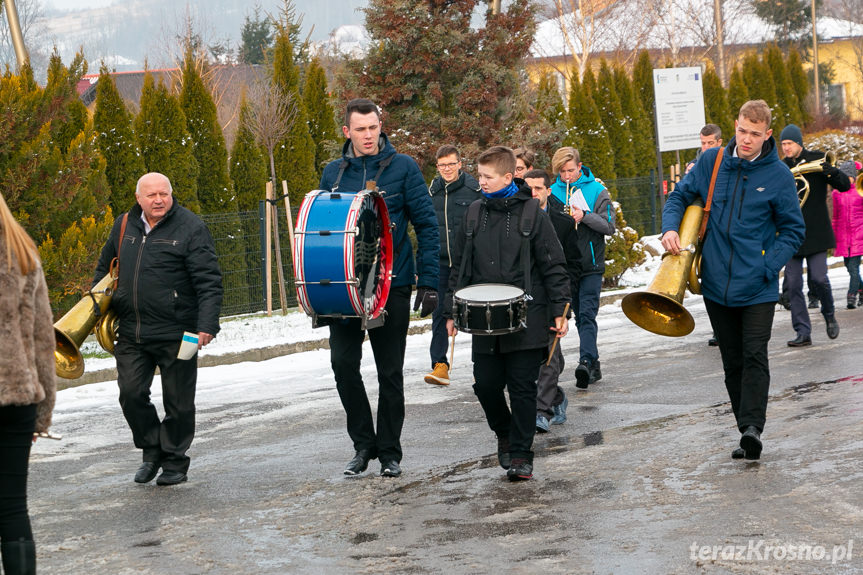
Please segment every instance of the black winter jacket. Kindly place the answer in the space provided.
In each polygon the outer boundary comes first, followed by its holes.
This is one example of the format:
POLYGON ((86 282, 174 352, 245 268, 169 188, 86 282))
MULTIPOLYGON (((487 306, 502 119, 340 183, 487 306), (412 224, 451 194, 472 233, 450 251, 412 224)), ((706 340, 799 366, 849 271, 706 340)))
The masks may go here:
MULTIPOLYGON (((111 301, 111 306, 119 315, 119 338, 136 342, 175 340, 179 342, 184 331, 209 333, 214 336, 219 332, 219 317, 223 293, 221 275, 212 238, 206 226, 193 212, 179 206, 175 197, 171 209, 151 230, 149 234, 145 234, 141 207, 137 204, 130 210, 120 255, 120 272, 117 290, 111 301)), ((115 220, 110 236, 101 253, 95 275, 94 284, 103 278, 108 272, 111 260, 116 256, 122 215, 115 220)))
MULTIPOLYGON (((463 285, 459 284, 459 271, 466 247, 466 233, 459 234, 454 241, 453 263, 444 304, 443 316, 448 319, 452 318, 454 292, 464 286, 485 283, 502 283, 525 289, 524 266, 520 256, 522 241, 520 230, 521 217, 525 202, 532 197, 530 189, 522 185, 516 194, 509 198, 483 198, 477 201, 482 203, 472 245, 472 266, 469 279, 461 278, 463 285)), ((472 335, 474 353, 492 354, 547 347, 554 318, 562 316, 566 303, 570 301, 570 286, 562 248, 547 213, 539 210, 529 238, 531 250, 530 262, 531 290, 527 308, 527 328, 518 332, 498 336, 472 335)))
POLYGON ((460 172, 458 178, 451 183, 446 183, 440 175, 434 179, 429 187, 429 192, 431 196, 438 222, 440 241, 440 265, 452 266, 452 245, 456 236, 463 231, 461 227, 468 207, 473 201, 481 198, 481 190, 476 178, 465 172, 460 172))
MULTIPOLYGON (((849 190, 851 184, 849 178, 836 167, 829 166, 822 172, 807 173, 803 175, 809 184, 809 196, 801 209, 806 229, 805 239, 795 255, 799 258, 835 248, 835 238, 827 205, 827 188, 828 184, 838 191, 843 192, 849 190)), ((790 169, 799 164, 819 160, 825 156, 825 152, 808 150, 804 148, 797 158, 784 157, 783 161, 790 169)))

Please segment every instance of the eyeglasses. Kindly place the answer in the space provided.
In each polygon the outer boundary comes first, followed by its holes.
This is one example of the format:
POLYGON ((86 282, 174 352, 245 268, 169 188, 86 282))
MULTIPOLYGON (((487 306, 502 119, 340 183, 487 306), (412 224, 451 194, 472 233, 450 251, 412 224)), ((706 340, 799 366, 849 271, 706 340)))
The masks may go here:
POLYGON ((437 164, 437 168, 442 169, 451 169, 457 166, 461 162, 455 162, 453 163, 449 163, 437 164))

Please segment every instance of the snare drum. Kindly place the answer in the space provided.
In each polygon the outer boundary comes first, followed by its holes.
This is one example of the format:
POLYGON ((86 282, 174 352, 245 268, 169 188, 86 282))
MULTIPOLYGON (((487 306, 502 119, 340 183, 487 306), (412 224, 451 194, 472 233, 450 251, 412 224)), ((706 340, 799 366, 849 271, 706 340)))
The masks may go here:
POLYGON ((318 326, 317 319, 324 317, 342 318, 359 317, 366 321, 379 318, 386 304, 392 276, 393 248, 389 215, 382 194, 376 191, 349 193, 314 190, 305 196, 298 213, 293 254, 295 281, 299 301, 305 312, 313 318, 313 325, 318 326))
POLYGON ((481 335, 501 335, 516 332, 526 328, 527 301, 523 290, 511 285, 501 284, 476 284, 461 289, 455 292, 454 297, 453 317, 456 328, 463 332, 481 335))

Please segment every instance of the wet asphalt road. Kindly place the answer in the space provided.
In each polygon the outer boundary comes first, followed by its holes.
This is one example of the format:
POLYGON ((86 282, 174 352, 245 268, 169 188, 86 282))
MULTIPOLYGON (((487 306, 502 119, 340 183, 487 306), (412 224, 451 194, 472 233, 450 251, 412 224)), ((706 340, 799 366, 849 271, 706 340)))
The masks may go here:
MULTIPOLYGON (((452 385, 444 389, 421 382, 427 367, 428 334, 410 337, 406 373, 407 417, 403 433, 404 475, 397 479, 379 478, 377 461, 362 477, 346 478, 340 473, 352 453, 324 352, 320 353, 319 381, 298 395, 290 393, 291 372, 274 363, 272 378, 259 385, 284 384, 288 389, 263 401, 244 401, 242 393, 227 403, 200 403, 189 483, 167 489, 130 481, 139 461, 116 403, 100 400, 54 427, 66 436, 61 445, 37 446, 31 465, 30 506, 39 553, 40 573, 106 574, 453 573, 863 573, 863 376, 863 310, 837 310, 842 332, 838 340, 827 340, 821 316, 813 317, 814 346, 793 351, 784 344, 792 335, 789 312, 777 310, 770 356, 773 377, 764 452, 760 462, 731 461, 729 454, 739 438, 726 402, 718 350, 705 345, 711 333, 702 305, 693 305, 697 328, 689 337, 672 339, 632 330, 620 312, 601 319, 600 346, 604 379, 586 392, 575 392, 573 372, 578 338, 566 338, 562 347, 569 361, 561 382, 570 397, 569 421, 536 438, 535 480, 509 484, 494 457, 495 442, 472 392, 466 345, 457 351, 452 385), (699 556, 703 546, 743 546, 762 545, 821 545, 830 553, 852 540, 852 558, 828 561, 699 556), (112 440, 86 441, 95 428, 112 440)), ((369 353, 363 375, 374 380, 369 353)), ((374 400, 376 385, 367 385, 374 400)))

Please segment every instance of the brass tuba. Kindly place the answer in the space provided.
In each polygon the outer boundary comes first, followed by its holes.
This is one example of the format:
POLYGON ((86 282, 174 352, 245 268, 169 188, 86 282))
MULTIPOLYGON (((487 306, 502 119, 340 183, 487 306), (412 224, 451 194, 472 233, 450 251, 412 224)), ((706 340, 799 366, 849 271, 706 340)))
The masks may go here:
POLYGON ((802 174, 813 173, 819 173, 823 172, 825 166, 833 166, 836 162, 836 158, 834 152, 828 151, 823 158, 813 161, 799 164, 789 169, 795 178, 797 185, 800 207, 802 208, 809 196, 809 184, 802 174))
POLYGON ((682 304, 687 285, 692 293, 701 293, 697 275, 700 257, 698 234, 704 211, 703 203, 698 199, 694 203, 687 207, 680 225, 679 233, 682 249, 678 255, 673 255, 668 252, 664 253, 660 267, 655 277, 645 291, 634 292, 624 297, 621 304, 623 312, 634 323, 645 330, 661 335, 677 337, 689 334, 694 328, 694 319, 682 304))
POLYGON ((116 314, 108 309, 113 293, 114 275, 110 271, 70 310, 54 324, 56 345, 55 350, 55 369, 58 376, 67 379, 78 379, 84 372, 84 360, 79 348, 98 322, 97 338, 99 342, 109 353, 113 353, 113 343, 116 339, 116 331, 114 331, 110 349, 105 344, 99 334, 104 329, 116 330, 116 314), (109 323, 105 320, 115 318, 109 323))
POLYGON ((862 197, 863 197, 863 172, 861 172, 857 177, 855 183, 856 190, 858 194, 862 197))

